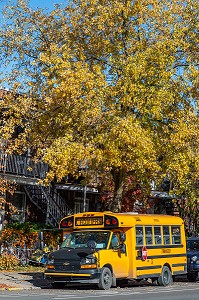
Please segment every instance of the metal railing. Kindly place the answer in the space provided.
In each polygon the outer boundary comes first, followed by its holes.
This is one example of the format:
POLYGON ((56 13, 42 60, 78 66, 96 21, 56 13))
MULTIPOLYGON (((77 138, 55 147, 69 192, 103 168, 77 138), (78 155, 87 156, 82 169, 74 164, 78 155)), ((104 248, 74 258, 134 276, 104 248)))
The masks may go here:
POLYGON ((45 178, 48 171, 48 165, 44 163, 40 162, 36 163, 27 156, 7 154, 0 152, 0 173, 3 173, 5 176, 9 174, 17 176, 25 176, 27 182, 23 184, 25 190, 31 202, 35 204, 40 211, 46 212, 46 224, 57 225, 59 224, 60 219, 67 215, 72 213, 71 209, 68 206, 65 201, 61 196, 56 190, 52 190, 51 186, 46 187, 34 182, 28 184, 28 178, 40 180, 45 178))
POLYGON ((35 163, 30 157, 26 156, 1 153, 0 154, 0 173, 6 174, 7 173, 15 175, 37 178, 41 179, 45 178, 46 174, 48 170, 48 165, 44 163, 40 162, 35 163))
POLYGON ((73 213, 73 212, 66 203, 64 199, 61 196, 55 189, 53 192, 49 185, 48 187, 47 187, 39 185, 24 185, 24 190, 25 188, 26 193, 33 204, 34 202, 35 206, 37 206, 39 210, 47 212, 46 213, 46 224, 49 224, 53 226, 58 226, 59 223, 62 218, 68 215, 73 213))

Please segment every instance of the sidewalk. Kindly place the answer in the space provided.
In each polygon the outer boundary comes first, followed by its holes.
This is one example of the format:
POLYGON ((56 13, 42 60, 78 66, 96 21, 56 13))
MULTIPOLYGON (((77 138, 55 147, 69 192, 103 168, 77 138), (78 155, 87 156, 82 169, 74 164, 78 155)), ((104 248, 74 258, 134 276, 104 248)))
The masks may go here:
POLYGON ((49 288, 51 287, 49 283, 43 278, 43 273, 41 272, 14 272, 0 271, 0 290, 17 290, 26 289, 26 290, 30 289, 34 289, 49 288))

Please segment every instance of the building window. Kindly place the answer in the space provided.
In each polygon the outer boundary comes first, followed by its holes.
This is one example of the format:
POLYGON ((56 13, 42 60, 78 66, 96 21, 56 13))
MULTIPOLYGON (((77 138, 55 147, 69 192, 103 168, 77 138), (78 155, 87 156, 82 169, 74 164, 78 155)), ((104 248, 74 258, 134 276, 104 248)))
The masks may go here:
POLYGON ((25 222, 25 217, 26 201, 26 197, 25 193, 16 191, 13 196, 12 199, 12 204, 16 207, 17 211, 11 217, 12 220, 15 221, 22 223, 25 222))
POLYGON ((89 199, 87 198, 86 197, 85 202, 84 204, 84 199, 83 199, 80 197, 75 197, 74 208, 74 213, 78 213, 86 211, 89 211, 89 199))

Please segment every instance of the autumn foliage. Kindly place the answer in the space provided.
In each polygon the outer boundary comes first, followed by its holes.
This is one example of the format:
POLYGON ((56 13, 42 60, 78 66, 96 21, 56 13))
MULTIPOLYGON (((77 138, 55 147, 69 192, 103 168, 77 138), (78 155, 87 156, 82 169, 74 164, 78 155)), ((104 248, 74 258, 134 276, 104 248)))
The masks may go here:
POLYGON ((52 249, 56 249, 61 242, 62 240, 62 233, 58 231, 48 229, 40 228, 41 224, 36 224, 26 222, 22 224, 16 223, 11 224, 13 225, 9 225, 2 230, 0 234, 0 245, 4 244, 5 246, 8 245, 13 246, 14 248, 18 247, 30 249, 32 250, 35 249, 35 243, 37 243, 39 238, 39 232, 43 230, 44 231, 43 238, 43 243, 52 248, 52 249))
POLYGON ((199 76, 198 61, 198 14, 199 4, 197 0, 183 1, 168 1, 144 0, 140 1, 120 0, 71 1, 64 7, 58 6, 51 12, 31 9, 26 1, 19 0, 16 5, 6 7, 4 22, 1 26, 0 35, 1 44, 0 55, 3 64, 9 66, 7 74, 2 74, 2 83, 7 81, 18 97, 6 97, 0 104, 3 122, 0 131, 2 138, 8 141, 8 150, 22 153, 29 148, 37 159, 41 159, 50 165, 50 169, 46 182, 55 178, 60 179, 69 174, 77 176, 81 173, 86 178, 85 182, 89 185, 93 172, 97 173, 101 181, 98 186, 112 184, 112 201, 110 208, 114 211, 122 211, 122 200, 125 196, 125 189, 129 177, 133 176, 135 185, 139 183, 147 197, 149 184, 153 181, 158 185, 166 175, 173 183, 173 193, 182 196, 191 190, 194 198, 198 199, 198 192, 194 189, 199 173, 199 157, 198 80, 199 76), (13 141, 13 131, 16 126, 20 126, 22 130, 18 138, 13 141))
POLYGON ((10 202, 6 201, 6 193, 12 195, 13 195, 14 191, 15 191, 16 187, 15 183, 13 183, 1 177, 0 178, 0 211, 4 211, 2 212, 12 214, 16 212, 16 207, 10 202))

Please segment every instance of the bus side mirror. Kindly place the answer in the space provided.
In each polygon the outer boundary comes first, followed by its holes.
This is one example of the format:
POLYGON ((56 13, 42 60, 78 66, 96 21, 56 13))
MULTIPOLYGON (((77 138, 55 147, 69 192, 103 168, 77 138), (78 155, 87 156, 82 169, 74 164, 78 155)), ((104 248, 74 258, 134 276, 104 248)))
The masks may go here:
POLYGON ((121 243, 124 243, 126 240, 126 234, 124 232, 120 232, 120 239, 121 243))
POLYGON ((120 246, 120 252, 122 253, 126 253, 126 246, 123 242, 120 246))
POLYGON ((126 245, 124 243, 126 240, 126 234, 124 232, 120 232, 120 243, 121 241, 120 250, 121 253, 126 253, 126 245))

